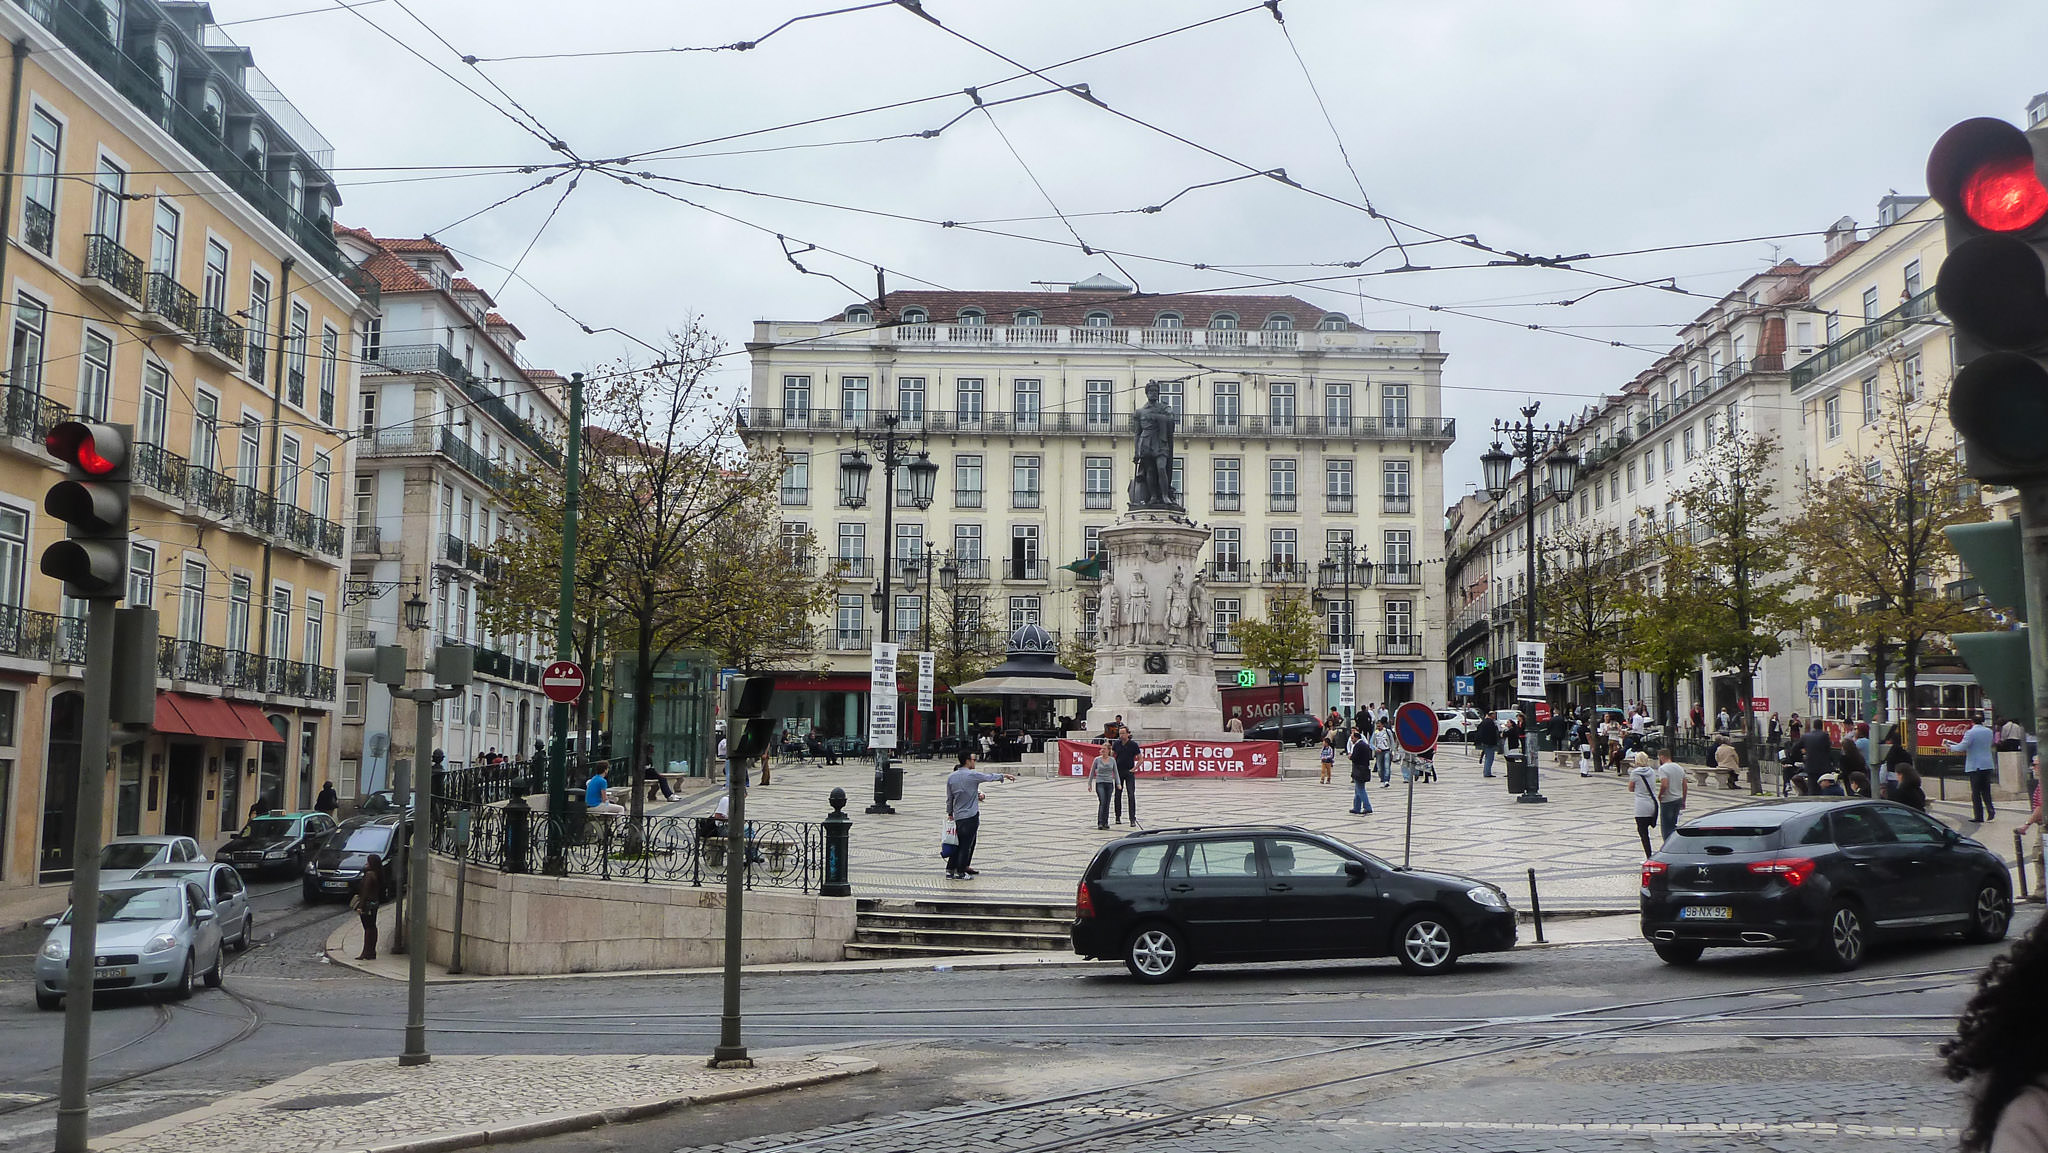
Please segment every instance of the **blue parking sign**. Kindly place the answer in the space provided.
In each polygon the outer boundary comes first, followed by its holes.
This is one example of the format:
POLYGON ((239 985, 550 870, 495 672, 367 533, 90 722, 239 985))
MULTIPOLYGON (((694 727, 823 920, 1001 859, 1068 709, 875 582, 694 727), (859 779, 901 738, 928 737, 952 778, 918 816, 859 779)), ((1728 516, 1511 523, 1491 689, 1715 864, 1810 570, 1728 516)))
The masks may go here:
POLYGON ((1453 677, 1453 694, 1460 696, 1470 696, 1476 694, 1476 678, 1467 674, 1453 677))

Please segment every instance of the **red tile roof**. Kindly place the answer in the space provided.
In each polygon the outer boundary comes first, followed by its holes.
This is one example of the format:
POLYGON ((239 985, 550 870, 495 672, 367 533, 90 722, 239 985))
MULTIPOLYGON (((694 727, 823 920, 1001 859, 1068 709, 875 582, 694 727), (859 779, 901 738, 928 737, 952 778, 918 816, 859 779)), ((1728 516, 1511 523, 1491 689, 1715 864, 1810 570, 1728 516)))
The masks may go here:
POLYGON ((514 324, 497 312, 491 311, 485 316, 484 321, 487 328, 501 326, 508 328, 520 339, 525 339, 525 334, 514 324))
POLYGON ((360 267, 377 281, 380 291, 386 293, 435 291, 436 287, 406 262, 387 251, 380 250, 372 253, 363 260, 360 267))
POLYGON ((1205 328, 1216 313, 1233 314, 1240 328, 1260 329, 1270 315, 1287 314, 1296 329, 1313 329, 1333 311, 1292 296, 1237 294, 1140 294, 1106 291, 1073 292, 1061 291, 901 291, 889 293, 878 310, 878 321, 895 322, 906 308, 923 307, 935 322, 952 322, 964 308, 980 308, 991 325, 1009 325, 1019 311, 1037 311, 1043 323, 1054 325, 1081 325, 1090 312, 1108 311, 1115 326, 1150 327, 1161 312, 1179 312, 1184 327, 1205 328))
POLYGON ((399 253, 430 253, 445 256, 458 271, 463 266, 444 245, 430 237, 414 238, 387 238, 375 237, 374 242, 392 252, 399 253))

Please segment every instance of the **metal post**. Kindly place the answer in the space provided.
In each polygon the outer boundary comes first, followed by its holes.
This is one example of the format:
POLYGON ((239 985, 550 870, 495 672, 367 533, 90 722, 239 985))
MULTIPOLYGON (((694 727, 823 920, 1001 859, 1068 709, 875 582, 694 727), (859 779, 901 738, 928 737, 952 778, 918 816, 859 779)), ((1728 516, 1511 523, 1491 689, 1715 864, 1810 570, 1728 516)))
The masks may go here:
POLYGON ((1415 777, 1416 773, 1413 754, 1404 752, 1404 772, 1407 777, 1406 787, 1407 797, 1404 839, 1403 870, 1410 866, 1414 809, 1415 777))
POLYGON ((834 788, 828 799, 833 811, 823 820, 824 859, 821 874, 820 896, 850 896, 849 869, 850 827, 852 822, 843 811, 847 800, 844 789, 834 788))
MULTIPOLYGON (((2026 591, 2030 660, 2034 691, 2035 733, 2048 735, 2048 482, 2034 481, 2020 485, 2023 570, 2026 591)), ((2047 842, 2040 840, 2048 831, 2036 827, 2037 848, 2047 842)), ((2044 873, 2043 890, 2048 893, 2048 873, 2044 873)))
POLYGON ((116 597, 96 597, 87 602, 87 643, 71 893, 72 923, 66 974, 65 1021, 55 1146, 56 1153, 88 1153, 88 1086, 100 878, 99 867, 106 776, 109 770, 110 714, 116 597))
MULTIPOLYGON (((407 1017, 400 1066, 422 1065, 431 1061, 425 1043, 425 971, 428 948, 427 927, 430 846, 428 841, 431 818, 432 796, 422 797, 421 781, 426 777, 425 771, 414 771, 413 780, 408 858, 409 878, 405 887, 410 890, 409 932, 407 1017)), ((431 750, 434 740, 433 707, 442 694, 430 683, 426 688, 406 694, 417 702, 417 742, 419 750, 431 750)))
POLYGON ((746 838, 745 809, 749 764, 735 764, 727 774, 729 813, 726 840, 726 910, 723 967, 723 991, 719 1041, 708 1064, 713 1068, 746 1068, 753 1066, 741 1036, 741 967, 744 941, 743 924, 744 878, 748 867, 746 838))
MULTIPOLYGON (((410 951, 407 912, 410 895, 409 884, 395 884, 393 923, 393 939, 386 952, 393 956, 408 955, 410 951)), ((415 778, 414 763, 424 765, 426 761, 426 748, 419 745, 420 736, 416 735, 416 757, 397 763, 393 786, 393 794, 403 821, 415 778)), ((402 835, 398 837, 396 870, 399 879, 408 878, 411 849, 409 838, 402 835)), ((390 693, 394 700, 407 699, 403 688, 393 688, 390 693)))
MULTIPOLYGON (((884 510, 884 518, 879 592, 881 603, 876 638, 885 643, 894 639, 890 623, 893 606, 892 594, 894 477, 898 463, 896 436, 896 418, 886 415, 881 418, 884 425, 882 453, 884 487, 881 497, 884 510)), ((875 760, 874 803, 865 810, 872 814, 893 814, 897 811, 888 804, 887 767, 892 749, 872 747, 875 760)), ((869 732, 869 742, 874 747, 876 733, 869 732)))
MULTIPOLYGON (((1537 590, 1534 509, 1535 503, 1534 470, 1538 452, 1542 447, 1542 440, 1534 431, 1533 418, 1535 409, 1533 405, 1523 411, 1530 420, 1523 458, 1526 488, 1525 520, 1526 604, 1527 640, 1534 644, 1538 638, 1537 590)), ((1540 793, 1537 723, 1533 704, 1525 734, 1525 791, 1516 799, 1521 803, 1542 803, 1548 800, 1540 793)))
MULTIPOLYGON (((557 631, 557 660, 568 661, 575 659, 573 639, 574 599, 580 495, 580 450, 583 416, 583 373, 572 373, 568 387, 569 417, 565 459, 565 495, 557 631)), ((551 707, 554 744, 550 759, 548 783, 549 816, 545 872, 554 876, 563 873, 562 843, 568 816, 567 769, 570 705, 558 702, 551 707)), ((636 685, 637 707, 647 707, 648 687, 636 685)))
MULTIPOLYGON (((924 556, 924 581, 920 615, 923 627, 923 651, 932 652, 931 619, 933 563, 938 551, 927 541, 924 556)), ((925 729, 924 736, 925 753, 929 755, 937 739, 936 726, 936 694, 932 709, 927 710, 923 721, 925 729)))
POLYGON ((1531 866, 1527 872, 1531 898, 1532 916, 1537 943, 1545 943, 1539 892, 1537 887, 1536 870, 1531 866))

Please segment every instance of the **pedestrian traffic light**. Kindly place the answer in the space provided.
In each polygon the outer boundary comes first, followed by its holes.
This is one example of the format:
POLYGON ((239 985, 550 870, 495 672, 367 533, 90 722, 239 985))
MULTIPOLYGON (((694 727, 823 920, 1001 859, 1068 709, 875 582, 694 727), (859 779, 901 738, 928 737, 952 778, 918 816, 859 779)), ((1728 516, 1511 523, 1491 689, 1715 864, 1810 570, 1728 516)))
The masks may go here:
POLYGON ((429 671, 435 684, 446 686, 465 686, 471 684, 474 678, 474 649, 466 644, 445 643, 436 646, 429 660, 429 671))
POLYGON ((726 687, 726 713, 738 729, 730 744, 732 759, 739 762, 751 761, 767 750, 780 726, 778 721, 770 716, 775 692, 775 677, 754 675, 730 677, 726 687))
MULTIPOLYGON (((2007 519, 1952 526, 1942 530, 1981 589, 1986 600, 2024 622, 2027 615, 2020 521, 2007 519)), ((2034 701, 2033 676, 2028 626, 2023 623, 2018 629, 1951 634, 1950 641, 2001 715, 2031 715, 2034 701)))
POLYGON ((66 523, 66 539, 49 546, 41 556, 41 572, 64 581, 69 594, 79 599, 119 598, 125 594, 129 548, 130 452, 131 426, 70 421, 56 424, 46 436, 45 449, 64 465, 66 476, 46 492, 44 511, 66 523))
POLYGON ((1929 192, 1943 207, 1948 254, 1937 277, 1936 302, 1954 325, 1956 370, 1950 393, 1950 420, 1965 441, 1965 466, 1972 476, 2000 484, 2048 478, 2048 186, 2043 185, 2036 139, 1998 118, 1976 118, 1953 125, 1935 144, 1926 166, 1929 192))

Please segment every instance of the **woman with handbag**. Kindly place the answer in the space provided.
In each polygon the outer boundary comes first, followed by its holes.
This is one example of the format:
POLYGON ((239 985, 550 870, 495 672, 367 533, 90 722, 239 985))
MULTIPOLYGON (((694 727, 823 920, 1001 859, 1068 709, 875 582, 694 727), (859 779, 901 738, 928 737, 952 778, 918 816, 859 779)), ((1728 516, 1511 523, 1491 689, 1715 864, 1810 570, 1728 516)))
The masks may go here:
POLYGON ((357 960, 375 960, 378 940, 377 914, 383 897, 385 879, 381 857, 371 854, 356 885, 356 891, 350 902, 350 907, 358 913, 363 931, 363 946, 357 960))

